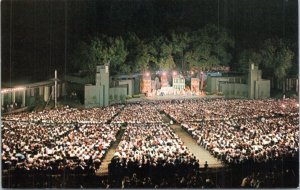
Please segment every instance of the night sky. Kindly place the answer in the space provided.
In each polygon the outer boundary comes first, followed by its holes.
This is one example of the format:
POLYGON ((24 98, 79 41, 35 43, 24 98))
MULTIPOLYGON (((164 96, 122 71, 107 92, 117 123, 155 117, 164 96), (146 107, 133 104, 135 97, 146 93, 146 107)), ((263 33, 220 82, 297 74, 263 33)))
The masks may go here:
POLYGON ((1 1, 2 66, 1 71, 2 81, 18 80, 27 78, 33 80, 47 80, 53 75, 53 71, 56 67, 61 75, 70 69, 70 56, 80 41, 88 39, 97 34, 106 34, 112 36, 124 35, 128 32, 134 32, 142 39, 152 37, 156 35, 168 35, 172 30, 181 32, 197 30, 208 24, 215 24, 227 28, 235 41, 235 50, 233 54, 233 63, 241 51, 248 48, 256 49, 264 39, 275 37, 286 38, 292 41, 298 41, 298 18, 297 14, 298 8, 297 0, 170 0, 107 0, 93 1, 89 0, 81 1, 77 0, 71 1, 60 0, 56 1, 52 0, 46 1, 36 0, 1 1), (65 54, 67 59, 65 65, 65 54))

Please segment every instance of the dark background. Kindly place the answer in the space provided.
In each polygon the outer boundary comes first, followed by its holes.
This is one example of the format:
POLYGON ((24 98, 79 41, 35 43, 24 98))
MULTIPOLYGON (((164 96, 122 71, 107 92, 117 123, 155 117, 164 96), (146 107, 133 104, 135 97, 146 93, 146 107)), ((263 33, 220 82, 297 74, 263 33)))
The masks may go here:
POLYGON ((27 79, 32 81, 49 79, 53 75, 55 67, 60 74, 67 73, 71 66, 70 57, 79 41, 88 39, 94 35, 103 33, 111 36, 124 35, 128 32, 134 32, 141 38, 148 38, 158 35, 167 35, 172 31, 185 32, 199 29, 208 24, 215 24, 227 28, 235 41, 235 49, 232 53, 233 57, 232 64, 236 62, 237 56, 242 50, 250 48, 255 49, 267 38, 277 37, 287 39, 293 42, 298 41, 298 5, 296 0, 142 0, 119 0, 81 1, 51 0, 47 1, 37 0, 1 1, 2 57, 1 76, 3 82, 14 80, 27 79))

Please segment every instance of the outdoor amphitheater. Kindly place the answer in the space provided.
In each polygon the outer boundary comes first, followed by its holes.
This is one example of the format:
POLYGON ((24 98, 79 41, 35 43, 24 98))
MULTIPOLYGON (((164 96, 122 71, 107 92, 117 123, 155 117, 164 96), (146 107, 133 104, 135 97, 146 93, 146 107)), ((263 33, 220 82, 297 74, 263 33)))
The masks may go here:
POLYGON ((255 188, 270 188, 297 187, 299 182, 299 104, 297 99, 275 99, 255 100, 212 98, 196 98, 194 99, 183 99, 159 100, 151 99, 124 104, 117 104, 102 108, 80 109, 67 106, 36 112, 26 112, 15 114, 9 114, 2 117, 1 131, 2 135, 2 187, 7 188, 238 188, 242 187, 255 188))
POLYGON ((299 1, 293 0, 93 0, 1 0, 1 75, 0 79, 1 155, 1 187, 5 189, 156 189, 257 188, 299 188, 299 1))

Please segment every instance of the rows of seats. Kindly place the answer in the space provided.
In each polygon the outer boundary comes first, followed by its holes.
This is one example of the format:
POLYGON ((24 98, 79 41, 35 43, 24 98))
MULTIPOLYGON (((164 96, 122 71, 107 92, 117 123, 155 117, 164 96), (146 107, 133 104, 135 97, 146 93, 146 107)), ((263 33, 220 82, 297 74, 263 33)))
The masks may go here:
POLYGON ((141 125, 137 124, 131 124, 126 127, 125 132, 117 148, 109 168, 112 175, 130 175, 135 172, 139 175, 146 175, 150 173, 158 175, 167 176, 165 174, 174 172, 187 173, 195 169, 199 169, 199 161, 188 149, 181 140, 168 125, 160 124, 145 124, 141 125))
POLYGON ((288 99, 286 100, 261 100, 257 101, 251 100, 213 100, 206 102, 202 100, 198 101, 189 101, 183 102, 178 108, 172 103, 165 102, 164 107, 164 111, 170 115, 175 120, 181 123, 182 127, 196 139, 198 143, 208 150, 214 155, 226 163, 231 164, 238 164, 246 162, 264 162, 288 156, 293 157, 298 154, 299 148, 299 130, 298 126, 299 124, 298 105, 296 100, 288 99))
POLYGON ((110 120, 121 110, 123 106, 112 106, 105 108, 100 108, 81 110, 67 107, 51 110, 36 113, 36 112, 25 113, 10 115, 6 116, 1 126, 2 136, 2 169, 5 171, 18 171, 22 173, 35 173, 37 176, 47 171, 51 174, 58 174, 63 171, 69 173, 94 174, 99 168, 102 161, 108 150, 115 140, 121 126, 117 124, 104 124, 110 120))
POLYGON ((64 124, 75 123, 106 123, 118 113, 120 112, 124 105, 118 105, 116 106, 112 106, 104 108, 79 109, 75 108, 71 108, 67 106, 61 108, 49 110, 44 110, 39 112, 33 111, 35 112, 23 112, 23 113, 7 115, 2 118, 4 120, 17 121, 34 122, 51 123, 56 124, 60 123, 64 124))
POLYGON ((121 111, 119 115, 116 116, 112 122, 113 123, 127 123, 132 124, 137 123, 135 124, 154 123, 161 123, 163 122, 161 114, 158 111, 155 105, 147 103, 138 103, 134 104, 129 104, 121 111))

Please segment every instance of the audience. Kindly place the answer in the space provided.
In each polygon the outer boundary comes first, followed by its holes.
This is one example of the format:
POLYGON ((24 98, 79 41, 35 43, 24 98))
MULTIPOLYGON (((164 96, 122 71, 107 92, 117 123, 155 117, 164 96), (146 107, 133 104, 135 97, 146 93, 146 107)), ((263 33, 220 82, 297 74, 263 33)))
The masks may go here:
POLYGON ((256 101, 252 100, 224 100, 220 99, 207 101, 201 100, 193 100, 185 101, 177 107, 173 106, 178 104, 165 102, 162 106, 165 112, 182 125, 182 127, 196 139, 198 143, 209 151, 218 158, 228 164, 239 164, 250 160, 252 162, 265 162, 272 159, 278 159, 284 156, 289 156, 293 157, 298 154, 299 132, 299 119, 297 103, 295 100, 260 100, 256 101), (214 104, 217 108, 213 108, 214 104))
POLYGON ((152 123, 162 123, 162 119, 161 115, 158 111, 155 105, 147 103, 137 103, 135 104, 129 104, 124 108, 120 114, 116 116, 116 118, 111 122, 114 123, 135 123, 139 124, 152 123))
POLYGON ((110 168, 112 175, 124 173, 131 175, 134 171, 141 175, 148 174, 150 170, 158 175, 177 171, 182 173, 187 172, 193 169, 199 169, 199 162, 196 158, 187 148, 176 134, 168 126, 159 124, 153 124, 149 125, 128 125, 116 151, 111 163, 110 168))
POLYGON ((137 175, 139 174, 134 173, 130 175, 126 175, 121 178, 110 178, 107 180, 101 180, 100 187, 103 188, 123 188, 121 189, 128 188, 215 188, 219 186, 213 182, 213 179, 209 175, 195 171, 191 171, 190 173, 184 175, 181 173, 169 173, 164 177, 162 177, 150 174, 149 177, 144 177, 137 175))
POLYGON ((241 179, 241 182, 240 187, 245 188, 269 188, 288 187, 292 187, 291 184, 298 186, 299 185, 296 177, 297 177, 293 170, 289 169, 280 170, 275 166, 269 170, 265 170, 257 172, 251 172, 251 174, 247 175, 241 179))
POLYGON ((85 175, 95 175, 95 173, 99 168, 102 161, 109 148, 116 139, 116 136, 120 128, 120 125, 108 124, 78 124, 60 125, 28 123, 20 122, 4 122, 2 128, 2 170, 7 171, 14 170, 17 185, 23 178, 34 174, 37 180, 46 176, 54 177, 52 175, 76 175, 80 176, 85 175))
POLYGON ((253 118, 263 118, 282 116, 280 117, 291 116, 295 116, 299 117, 298 113, 299 105, 297 100, 293 99, 277 100, 273 99, 259 100, 240 100, 232 99, 234 100, 216 99, 196 99, 191 100, 183 100, 161 101, 158 106, 160 110, 162 110, 167 113, 170 117, 180 123, 189 122, 187 121, 196 122, 206 120, 221 120, 253 118))
POLYGON ((15 187, 32 187, 29 179, 34 179, 34 187, 82 187, 126 188, 200 188, 219 187, 217 174, 213 178, 207 165, 203 172, 199 167, 199 161, 188 149, 172 129, 165 123, 161 113, 165 113, 175 122, 179 124, 202 146, 236 172, 235 179, 237 186, 254 188, 290 186, 288 183, 278 182, 282 179, 296 178, 294 167, 290 163, 294 163, 293 159, 298 158, 299 150, 299 103, 293 99, 275 100, 271 99, 263 100, 252 100, 194 99, 192 100, 178 100, 143 102, 124 105, 117 105, 104 108, 78 109, 66 107, 38 112, 24 113, 7 115, 2 118, 3 122, 1 126, 2 136, 2 169, 5 183, 10 185, 8 176, 13 176, 15 187), (122 125, 126 127, 123 135, 109 166, 109 175, 107 179, 95 176, 95 172, 99 169, 102 161, 108 150, 115 141, 122 125), (241 168, 253 167, 258 165, 260 170, 250 173, 240 173, 241 168), (273 167, 281 164, 282 170, 273 167))
POLYGON ((77 122, 78 123, 106 123, 116 115, 123 107, 121 104, 117 106, 112 106, 104 108, 100 108, 84 109, 80 110, 76 108, 69 108, 68 106, 61 108, 50 110, 46 110, 39 112, 31 112, 29 113, 25 112, 18 114, 14 114, 8 115, 3 117, 2 120, 19 121, 41 122, 44 123, 53 123, 57 124, 60 123, 65 124, 77 122))

